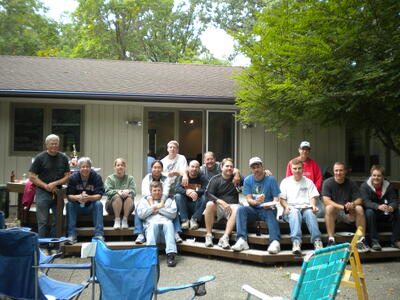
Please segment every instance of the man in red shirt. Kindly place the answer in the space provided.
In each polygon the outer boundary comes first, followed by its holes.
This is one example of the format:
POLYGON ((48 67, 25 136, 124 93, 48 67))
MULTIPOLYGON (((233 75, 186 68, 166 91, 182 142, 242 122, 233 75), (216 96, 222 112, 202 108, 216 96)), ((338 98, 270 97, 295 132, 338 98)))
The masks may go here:
MULTIPOLYGON (((309 156, 311 151, 311 147, 309 141, 301 141, 300 145, 298 150, 300 155, 295 158, 303 162, 303 169, 304 167, 303 175, 313 181, 319 192, 321 192, 322 182, 322 176, 319 165, 313 160, 309 156)), ((287 166, 286 177, 292 176, 291 165, 291 159, 287 166)))
MULTIPOLYGON (((292 176, 291 163, 293 159, 297 159, 303 162, 303 175, 311 180, 315 185, 319 193, 321 193, 322 183, 323 178, 321 173, 320 168, 316 161, 315 161, 310 158, 311 147, 310 142, 306 141, 302 141, 300 144, 298 151, 299 151, 299 156, 294 158, 289 161, 287 166, 286 177, 292 176)), ((317 203, 318 209, 317 217, 324 217, 324 206, 320 198, 317 203)))

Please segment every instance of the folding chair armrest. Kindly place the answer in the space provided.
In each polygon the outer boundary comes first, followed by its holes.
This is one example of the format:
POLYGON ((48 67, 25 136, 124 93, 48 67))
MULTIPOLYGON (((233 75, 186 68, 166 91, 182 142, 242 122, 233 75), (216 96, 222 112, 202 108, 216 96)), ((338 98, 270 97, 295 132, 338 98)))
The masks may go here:
POLYGON ((156 292, 158 293, 156 294, 161 294, 166 293, 172 291, 180 290, 198 286, 205 284, 207 282, 215 279, 215 276, 213 275, 207 275, 209 276, 205 276, 201 277, 197 280, 191 283, 183 285, 170 287, 166 287, 158 288, 156 292))
POLYGON ((67 241, 69 241, 69 239, 65 237, 62 237, 58 238, 39 238, 38 240, 40 244, 47 244, 51 243, 54 244, 61 243, 67 241))
POLYGON ((283 300, 287 298, 278 297, 276 296, 272 297, 265 294, 250 286, 246 284, 242 286, 242 290, 243 290, 248 293, 248 299, 252 298, 249 296, 253 296, 259 298, 257 299, 266 300, 283 300))
POLYGON ((57 269, 91 269, 91 264, 41 264, 37 266, 33 266, 36 268, 40 268, 57 269))

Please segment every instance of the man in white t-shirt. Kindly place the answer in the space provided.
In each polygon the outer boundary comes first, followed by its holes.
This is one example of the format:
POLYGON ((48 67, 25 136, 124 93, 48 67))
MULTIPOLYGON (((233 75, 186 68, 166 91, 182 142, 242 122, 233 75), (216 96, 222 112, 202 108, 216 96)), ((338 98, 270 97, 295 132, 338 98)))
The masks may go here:
POLYGON ((291 162, 291 170, 293 175, 282 180, 280 187, 281 192, 280 197, 281 204, 284 208, 284 219, 290 224, 291 237, 293 245, 292 250, 293 254, 301 255, 301 246, 302 236, 301 225, 303 220, 304 220, 311 235, 311 241, 314 245, 315 250, 323 248, 320 231, 318 227, 318 222, 315 213, 318 212, 317 201, 319 194, 315 184, 309 179, 303 175, 303 162, 298 159, 293 159, 291 162))
MULTIPOLYGON (((173 139, 172 141, 168 142, 167 147, 168 155, 164 157, 161 161, 163 164, 163 175, 167 177, 170 184, 170 193, 175 191, 175 181, 178 176, 183 176, 182 183, 183 186, 187 186, 188 182, 188 178, 186 170, 188 166, 187 161, 185 156, 178 153, 179 149, 179 143, 173 139)), ((170 194, 171 197, 174 196, 170 194)))

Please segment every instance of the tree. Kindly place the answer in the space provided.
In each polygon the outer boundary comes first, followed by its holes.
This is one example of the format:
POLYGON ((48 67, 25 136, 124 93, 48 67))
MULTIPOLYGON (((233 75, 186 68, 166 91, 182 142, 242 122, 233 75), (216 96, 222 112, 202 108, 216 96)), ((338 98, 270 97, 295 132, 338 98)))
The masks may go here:
POLYGON ((17 55, 37 55, 40 50, 54 48, 58 43, 58 37, 57 24, 53 21, 39 14, 45 9, 40 1, 34 0, 0 0, 0 54, 17 55))
POLYGON ((72 15, 72 24, 64 27, 64 44, 61 55, 66 56, 96 58, 106 58, 126 60, 176 62, 182 59, 186 60, 199 56, 204 49, 200 40, 200 35, 205 28, 207 20, 203 12, 205 7, 201 1, 197 0, 186 1, 174 8, 174 0, 79 0, 79 5, 77 9, 72 15))
POLYGON ((370 0, 306 1, 283 0, 266 8, 263 12, 249 35, 239 35, 241 50, 251 58, 252 64, 247 70, 237 77, 240 88, 237 93, 237 103, 241 109, 239 116, 244 123, 259 121, 269 130, 282 132, 288 127, 293 127, 305 121, 316 122, 323 126, 342 125, 352 128, 366 128, 387 147, 400 155, 400 127, 398 123, 400 115, 400 72, 400 17, 400 2, 396 0, 370 0))

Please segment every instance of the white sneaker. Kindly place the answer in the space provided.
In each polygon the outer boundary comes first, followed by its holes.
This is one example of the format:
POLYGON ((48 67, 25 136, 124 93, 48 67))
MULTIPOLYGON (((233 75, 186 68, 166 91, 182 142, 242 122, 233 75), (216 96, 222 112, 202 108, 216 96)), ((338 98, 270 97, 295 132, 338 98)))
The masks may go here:
POLYGON ((323 244, 321 240, 315 240, 314 243, 314 249, 317 250, 321 249, 323 248, 323 244))
POLYGON ((121 226, 123 230, 124 229, 128 229, 129 227, 127 217, 123 217, 121 226))
POLYGON ((143 244, 145 242, 145 238, 144 234, 139 234, 136 239, 135 242, 135 244, 143 244))
POLYGON ((205 246, 208 247, 213 247, 213 238, 212 234, 206 234, 205 239, 205 246))
POLYGON ((218 246, 224 249, 230 249, 229 238, 227 235, 224 235, 219 239, 218 246))
POLYGON ((190 226, 189 220, 185 220, 187 221, 181 223, 181 228, 182 230, 186 230, 189 229, 189 224, 190 226))
POLYGON ((116 229, 121 229, 121 222, 120 218, 115 218, 113 228, 116 229))
POLYGON ((183 241, 178 232, 175 232, 175 242, 178 243, 182 243, 183 241))
POLYGON ((194 218, 190 219, 190 225, 189 229, 192 230, 196 230, 200 227, 199 226, 198 222, 194 219, 192 219, 194 218))
POLYGON ((247 241, 242 238, 238 238, 240 239, 231 247, 233 251, 237 251, 238 252, 249 249, 249 245, 248 245, 247 241))
POLYGON ((296 255, 301 255, 301 243, 298 241, 294 241, 292 244, 292 253, 296 255))
POLYGON ((269 254, 276 254, 280 252, 280 245, 279 241, 275 240, 271 242, 267 250, 269 254))

